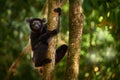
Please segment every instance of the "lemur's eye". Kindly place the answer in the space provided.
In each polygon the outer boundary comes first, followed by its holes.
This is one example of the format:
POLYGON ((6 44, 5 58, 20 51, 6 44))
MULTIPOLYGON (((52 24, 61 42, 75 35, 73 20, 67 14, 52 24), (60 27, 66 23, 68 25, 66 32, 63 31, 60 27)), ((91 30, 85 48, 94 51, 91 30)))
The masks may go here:
POLYGON ((35 23, 36 22, 32 22, 31 25, 34 25, 35 23))
POLYGON ((35 21, 31 24, 34 25, 41 25, 40 21, 35 21))

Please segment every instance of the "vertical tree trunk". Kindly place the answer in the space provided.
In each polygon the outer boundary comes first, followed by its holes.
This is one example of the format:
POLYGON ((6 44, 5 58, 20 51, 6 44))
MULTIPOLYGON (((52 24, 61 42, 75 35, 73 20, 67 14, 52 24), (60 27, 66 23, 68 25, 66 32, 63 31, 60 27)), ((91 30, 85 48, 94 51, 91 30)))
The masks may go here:
MULTIPOLYGON (((54 37, 52 38, 51 39, 49 44, 48 55, 47 53, 48 58, 52 59, 52 62, 48 64, 47 63, 44 67, 43 77, 43 80, 54 80, 54 73, 55 59, 55 49, 56 43, 55 45, 56 41, 56 38, 54 37)), ((48 30, 54 30, 56 28, 57 24, 57 23, 58 13, 57 15, 54 11, 55 7, 56 9, 59 3, 59 0, 48 0, 48 28, 47 26, 48 30)))
POLYGON ((82 24, 84 17, 83 18, 82 7, 81 3, 80 1, 82 0, 69 0, 69 5, 70 3, 69 8, 69 45, 68 56, 67 60, 66 73, 65 80, 78 80, 79 71, 79 67, 80 51, 80 44, 82 43, 80 43, 82 36, 82 24))

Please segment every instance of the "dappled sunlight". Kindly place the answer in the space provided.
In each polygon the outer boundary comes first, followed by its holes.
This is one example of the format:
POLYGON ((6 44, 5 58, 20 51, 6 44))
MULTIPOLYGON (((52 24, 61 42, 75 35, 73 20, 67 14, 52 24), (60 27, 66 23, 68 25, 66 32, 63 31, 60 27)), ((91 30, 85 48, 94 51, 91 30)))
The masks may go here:
POLYGON ((103 44, 101 45, 105 45, 106 42, 114 42, 114 40, 112 36, 107 29, 107 25, 105 30, 104 30, 98 27, 95 33, 96 33, 96 42, 98 45, 103 44))
POLYGON ((98 27, 97 27, 95 32, 93 33, 95 33, 92 37, 91 42, 92 44, 90 45, 93 45, 88 48, 88 52, 86 56, 86 58, 92 63, 96 63, 103 62, 106 61, 104 62, 109 61, 115 59, 117 53, 115 49, 114 48, 114 43, 113 45, 114 40, 112 36, 107 29, 108 28, 104 29, 104 30, 98 27))
POLYGON ((101 56, 96 53, 97 52, 92 52, 91 54, 91 52, 87 54, 87 58, 89 62, 90 61, 92 63, 97 63, 101 61, 101 56))
POLYGON ((98 72, 99 71, 99 67, 97 66, 94 67, 94 72, 98 72))
POLYGON ((106 48, 104 53, 101 54, 108 60, 114 59, 116 56, 116 52, 113 48, 109 47, 106 48))
POLYGON ((91 61, 94 62, 98 62, 98 59, 96 54, 93 53, 89 56, 91 61))
POLYGON ((104 61, 109 61, 115 59, 117 53, 115 49, 111 47, 108 47, 106 48, 101 51, 101 49, 98 49, 98 51, 89 51, 87 55, 86 56, 88 60, 92 63, 104 62, 102 61, 106 60, 104 61))

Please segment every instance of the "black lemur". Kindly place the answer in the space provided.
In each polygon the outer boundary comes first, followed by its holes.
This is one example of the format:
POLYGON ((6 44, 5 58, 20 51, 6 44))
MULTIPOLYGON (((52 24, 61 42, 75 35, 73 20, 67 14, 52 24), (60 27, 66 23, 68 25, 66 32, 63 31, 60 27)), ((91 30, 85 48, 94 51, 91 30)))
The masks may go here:
MULTIPOLYGON (((41 19, 37 18, 27 19, 27 23, 28 21, 30 26, 31 32, 30 36, 31 42, 31 44, 33 52, 33 62, 35 63, 35 67, 41 67, 46 64, 51 62, 51 59, 47 58, 47 53, 49 41, 50 38, 58 34, 60 29, 60 22, 61 8, 57 8, 53 10, 55 11, 54 12, 58 13, 58 27, 55 29, 51 31, 49 30, 47 30, 47 24, 45 18, 41 19)), ((57 64, 64 56, 68 48, 68 47, 67 45, 63 45, 61 46, 56 50, 55 59, 55 64, 57 64)))

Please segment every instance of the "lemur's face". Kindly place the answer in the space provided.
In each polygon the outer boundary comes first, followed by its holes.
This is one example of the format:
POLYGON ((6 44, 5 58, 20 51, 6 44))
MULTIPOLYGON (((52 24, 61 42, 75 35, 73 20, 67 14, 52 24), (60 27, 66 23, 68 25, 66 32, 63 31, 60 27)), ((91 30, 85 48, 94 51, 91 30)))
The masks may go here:
POLYGON ((36 31, 41 29, 42 28, 42 24, 40 20, 33 20, 30 24, 31 28, 36 31))
POLYGON ((44 25, 43 27, 43 23, 46 22, 42 19, 36 18, 32 18, 34 19, 28 19, 27 21, 29 22, 31 30, 34 32, 42 32, 44 25))

